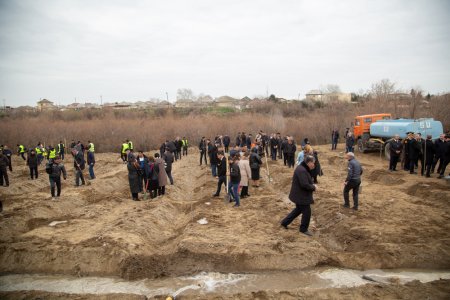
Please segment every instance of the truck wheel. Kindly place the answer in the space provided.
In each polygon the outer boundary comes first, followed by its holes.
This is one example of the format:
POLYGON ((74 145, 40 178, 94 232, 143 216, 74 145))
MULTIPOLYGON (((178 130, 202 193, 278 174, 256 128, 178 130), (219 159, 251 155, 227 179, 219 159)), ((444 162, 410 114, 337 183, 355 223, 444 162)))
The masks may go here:
POLYGON ((358 149, 359 152, 362 153, 366 153, 366 149, 364 143, 365 142, 361 139, 358 139, 357 143, 358 149))
POLYGON ((390 160, 390 142, 386 142, 384 150, 385 152, 385 158, 388 160, 390 160))

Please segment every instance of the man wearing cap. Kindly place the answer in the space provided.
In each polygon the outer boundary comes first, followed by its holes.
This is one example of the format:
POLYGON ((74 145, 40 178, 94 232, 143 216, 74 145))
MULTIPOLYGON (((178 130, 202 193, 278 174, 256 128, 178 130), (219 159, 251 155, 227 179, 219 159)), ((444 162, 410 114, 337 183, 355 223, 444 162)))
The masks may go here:
POLYGON ((404 158, 403 163, 403 167, 405 171, 409 171, 410 169, 410 161, 409 157, 410 149, 410 143, 413 138, 412 134, 414 134, 411 132, 407 132, 407 138, 403 140, 402 145, 403 143, 404 158))

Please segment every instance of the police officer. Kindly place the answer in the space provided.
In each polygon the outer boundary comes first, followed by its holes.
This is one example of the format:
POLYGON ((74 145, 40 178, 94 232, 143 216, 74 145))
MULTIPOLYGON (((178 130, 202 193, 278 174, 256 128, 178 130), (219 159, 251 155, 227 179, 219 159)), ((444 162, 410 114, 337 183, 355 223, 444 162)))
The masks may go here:
POLYGON ((123 161, 123 163, 126 163, 127 161, 127 150, 129 150, 129 145, 128 141, 124 141, 121 148, 121 157, 123 161))
POLYGON ((184 156, 186 155, 187 157, 188 153, 188 145, 189 147, 188 139, 185 137, 183 137, 182 140, 182 148, 183 150, 182 155, 184 156))
POLYGON ((49 146, 49 149, 47 157, 48 160, 53 159, 55 159, 57 155, 57 152, 55 148, 51 146, 49 146))
POLYGON ((18 150, 18 156, 21 156, 23 160, 27 160, 26 159, 24 155, 26 150, 24 146, 20 144, 17 144, 18 150))
POLYGON ((57 154, 60 156, 61 160, 64 160, 65 150, 65 145, 61 140, 57 146, 57 154))

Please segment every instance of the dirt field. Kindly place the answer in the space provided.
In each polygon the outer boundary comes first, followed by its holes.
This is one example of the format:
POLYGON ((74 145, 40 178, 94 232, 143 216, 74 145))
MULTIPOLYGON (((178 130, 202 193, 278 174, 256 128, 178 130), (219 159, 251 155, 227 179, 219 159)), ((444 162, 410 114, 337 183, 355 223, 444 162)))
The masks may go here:
MULTIPOLYGON (((198 153, 193 153, 174 164, 173 173, 175 185, 166 187, 167 195, 154 200, 133 202, 129 191, 126 166, 119 161, 117 154, 97 154, 96 178, 85 187, 75 188, 71 159, 65 163, 70 177, 63 184, 62 198, 57 201, 51 201, 48 177, 42 167, 39 180, 28 180, 28 169, 20 158, 15 157, 13 163, 14 172, 10 174, 10 188, 0 188, 0 196, 3 201, 4 211, 0 216, 0 273, 30 273, 113 276, 132 279, 185 275, 203 271, 226 272, 250 272, 301 269, 319 266, 335 266, 358 269, 389 268, 450 269, 450 187, 442 180, 406 174, 403 170, 393 173, 387 172, 387 162, 375 154, 357 155, 364 168, 359 212, 342 208, 342 184, 346 174, 346 163, 342 152, 329 150, 329 146, 318 146, 319 158, 325 175, 319 178, 319 190, 315 195, 311 228, 315 235, 312 239, 298 232, 299 220, 295 221, 287 231, 279 227, 280 220, 294 207, 287 197, 291 183, 292 169, 283 166, 282 161, 268 162, 273 180, 270 184, 264 170, 260 189, 250 188, 251 197, 242 200, 240 208, 234 208, 221 198, 211 198, 216 188, 216 180, 211 176, 209 167, 198 166, 198 153), (68 221, 53 227, 47 226, 53 221, 68 221), (201 225, 196 222, 205 217, 209 224, 201 225)), ((438 298, 450 292, 442 287, 449 284, 416 284, 389 287, 391 293, 379 292, 374 287, 369 290, 353 289, 355 299, 367 297, 383 299, 392 293, 407 295, 405 291, 425 290, 438 298)), ((288 299, 302 297, 297 293, 283 295, 275 291, 261 291, 260 299, 279 297, 288 299)), ((332 294, 323 294, 323 298, 347 298, 350 292, 332 294)), ((240 295, 245 299, 255 298, 255 295, 240 295)))

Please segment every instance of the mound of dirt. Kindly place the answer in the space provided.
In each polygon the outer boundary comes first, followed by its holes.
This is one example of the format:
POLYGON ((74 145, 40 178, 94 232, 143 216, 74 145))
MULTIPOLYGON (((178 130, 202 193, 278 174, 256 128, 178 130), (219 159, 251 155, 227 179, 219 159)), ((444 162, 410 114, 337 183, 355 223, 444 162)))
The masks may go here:
POLYGON ((396 176, 392 175, 393 174, 389 172, 384 170, 373 170, 375 171, 370 171, 368 176, 367 177, 370 181, 384 185, 391 186, 401 185, 405 183, 405 182, 406 181, 399 176, 405 175, 404 174, 396 176))

